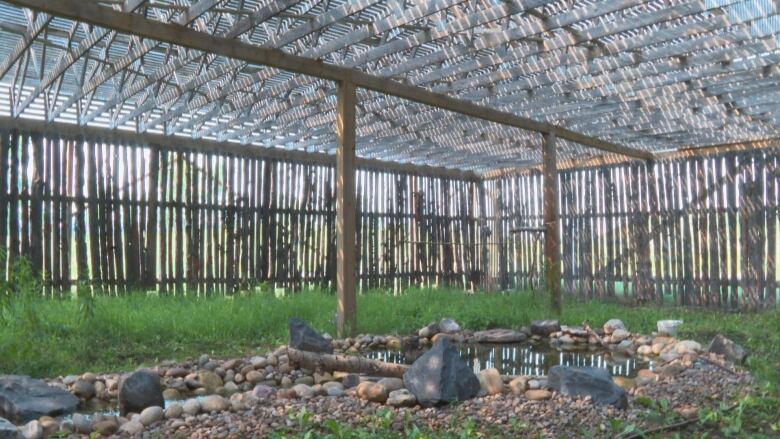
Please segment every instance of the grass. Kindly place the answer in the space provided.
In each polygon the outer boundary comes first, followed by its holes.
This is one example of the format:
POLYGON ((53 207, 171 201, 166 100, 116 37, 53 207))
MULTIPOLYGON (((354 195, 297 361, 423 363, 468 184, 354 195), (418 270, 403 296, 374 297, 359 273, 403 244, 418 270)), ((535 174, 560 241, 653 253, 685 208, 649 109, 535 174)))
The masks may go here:
MULTIPOLYGON (((125 296, 75 300, 39 300, 26 295, 6 301, 2 308, 2 325, 0 329, 0 369, 5 373, 19 373, 37 376, 53 376, 90 371, 97 372, 126 370, 168 359, 181 359, 206 353, 222 357, 245 354, 286 342, 288 318, 298 315, 319 330, 335 334, 335 296, 328 292, 308 291, 277 298, 270 294, 260 293, 230 297, 216 296, 202 299, 148 296, 142 293, 125 296)), ((777 417, 780 379, 780 315, 776 312, 748 314, 665 307, 635 307, 603 302, 583 302, 570 299, 565 302, 561 322, 574 325, 587 321, 597 327, 610 318, 621 318, 634 332, 651 333, 659 319, 683 319, 680 336, 706 343, 717 333, 722 333, 745 346, 751 353, 746 365, 763 386, 764 397, 744 410, 751 421, 780 427, 777 417), (763 405, 772 400, 768 411, 763 405)), ((408 334, 426 324, 446 316, 456 319, 462 327, 474 330, 495 327, 520 328, 532 320, 554 317, 545 298, 524 292, 493 294, 468 294, 454 289, 412 289, 399 296, 374 291, 358 296, 358 324, 361 332, 379 334, 408 334)), ((733 417, 709 413, 706 422, 733 422, 733 417)))

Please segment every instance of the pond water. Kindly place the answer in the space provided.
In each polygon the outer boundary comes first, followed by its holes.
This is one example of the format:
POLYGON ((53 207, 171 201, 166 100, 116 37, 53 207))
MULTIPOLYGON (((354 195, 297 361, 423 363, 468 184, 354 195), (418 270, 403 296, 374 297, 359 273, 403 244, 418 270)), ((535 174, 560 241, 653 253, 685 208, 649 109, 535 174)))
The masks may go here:
MULTIPOLYGON (((550 368, 556 365, 597 367, 608 369, 614 376, 635 377, 638 371, 652 366, 651 362, 631 357, 619 356, 602 347, 584 346, 580 348, 563 350, 547 343, 530 344, 523 343, 519 344, 463 344, 458 346, 461 355, 476 373, 486 368, 495 368, 503 375, 518 375, 535 376, 546 375, 550 368)), ((378 350, 364 353, 366 357, 394 363, 410 364, 425 351, 398 351, 378 350)))

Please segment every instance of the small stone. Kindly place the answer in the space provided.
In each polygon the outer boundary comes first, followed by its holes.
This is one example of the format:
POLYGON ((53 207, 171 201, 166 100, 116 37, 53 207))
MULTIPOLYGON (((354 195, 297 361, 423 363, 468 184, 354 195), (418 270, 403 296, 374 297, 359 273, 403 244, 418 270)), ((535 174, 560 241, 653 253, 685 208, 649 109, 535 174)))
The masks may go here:
POLYGON ((130 412, 139 413, 145 408, 153 406, 164 406, 164 401, 159 376, 156 372, 149 370, 139 370, 129 375, 122 380, 119 389, 119 396, 120 414, 123 415, 130 412))
POLYGON ((177 389, 169 388, 168 388, 163 391, 163 396, 164 400, 168 401, 173 400, 178 400, 182 399, 181 394, 177 389))
POLYGON ((209 393, 214 393, 218 388, 223 386, 223 382, 220 376, 214 372, 208 371, 203 371, 198 374, 198 381, 201 386, 209 393))
POLYGON ((119 428, 119 432, 123 432, 127 433, 132 436, 136 435, 140 435, 144 429, 144 425, 140 422, 136 420, 131 420, 124 424, 119 428))
POLYGON ((502 392, 503 386, 503 382, 500 374, 498 370, 494 368, 490 368, 481 371, 477 374, 482 392, 487 395, 494 395, 502 392))
POLYGON ((92 426, 90 420, 84 415, 79 413, 75 413, 71 418, 73 425, 74 431, 78 433, 85 434, 89 434, 92 430, 92 426))
POLYGON ((441 332, 448 334, 453 334, 461 331, 461 327, 455 320, 448 318, 443 318, 439 323, 439 328, 441 332))
POLYGON ((229 401, 221 396, 217 395, 211 395, 204 397, 201 401, 201 407, 202 411, 207 412, 217 412, 224 411, 229 409, 230 405, 229 401))
POLYGON ((163 419, 164 415, 164 411, 162 407, 156 406, 145 408, 140 414, 139 420, 144 426, 148 426, 163 419))
POLYGON ((326 339, 300 319, 296 318, 290 318, 289 323, 290 347, 304 351, 328 353, 333 353, 333 347, 332 340, 326 339))
POLYGON ((182 378, 188 375, 189 371, 186 369, 182 367, 175 367, 167 370, 165 375, 168 377, 178 378, 182 378))
POLYGON ((617 329, 612 333, 611 338, 611 342, 614 343, 619 343, 629 338, 631 334, 627 331, 623 329, 617 329))
POLYGON ((313 382, 316 384, 322 384, 326 382, 333 381, 333 375, 327 372, 319 373, 315 372, 313 375, 313 382))
POLYGON ((544 389, 536 389, 532 390, 525 391, 525 397, 528 399, 533 401, 546 400, 550 399, 552 397, 552 393, 548 390, 544 389))
POLYGON ((93 383, 82 379, 78 379, 73 385, 71 389, 72 393, 78 397, 84 399, 89 399, 95 396, 95 387, 93 383))
POLYGON ((295 393, 297 397, 302 398, 309 398, 313 397, 315 393, 313 389, 309 385, 305 384, 297 384, 292 387, 292 389, 295 393))
POLYGON ((708 352, 721 355, 728 361, 735 363, 743 363, 748 354, 748 353, 743 347, 732 340, 718 333, 713 339, 708 348, 708 352))
POLYGON ((227 370, 225 371, 230 370, 236 368, 240 362, 238 359, 232 359, 226 361, 222 363, 222 369, 227 370))
POLYGON ((389 337, 388 337, 386 342, 385 345, 388 350, 399 351, 401 350, 403 345, 401 339, 391 336, 389 337))
POLYGON ((119 425, 116 420, 112 419, 105 419, 99 422, 98 422, 93 425, 93 430, 103 436, 110 436, 117 432, 119 428, 119 425))
POLYGON ((236 393, 240 391, 240 390, 237 384, 231 381, 232 382, 227 382, 223 388, 223 393, 226 395, 231 395, 236 393))
POLYGON ((360 384, 361 380, 359 375, 353 374, 347 374, 342 378, 341 382, 343 385, 345 389, 347 389, 358 386, 360 384))
POLYGON ((248 382, 254 384, 258 383, 264 380, 266 376, 262 373, 256 370, 252 370, 247 373, 245 377, 248 382))
POLYGON ((679 354, 695 354, 701 352, 702 346, 698 342, 691 340, 684 340, 679 342, 675 346, 675 351, 679 354))
POLYGON ((262 384, 258 384, 253 388, 252 395, 259 399, 263 399, 267 398, 274 393, 274 389, 267 385, 262 384))
POLYGON ((528 388, 528 377, 517 377, 508 382, 508 386, 514 395, 523 395, 528 388))
POLYGON ((24 439, 43 439, 44 433, 43 428, 38 420, 32 420, 19 429, 19 432, 24 439))
POLYGON ((201 403, 196 399, 189 399, 184 403, 183 407, 183 412, 189 415, 193 416, 198 414, 201 410, 201 403))
POLYGON ((281 381, 280 385, 284 388, 288 388, 292 387, 293 383, 292 379, 288 376, 284 376, 281 381))
POLYGON ((627 330, 627 328, 621 320, 613 318, 607 321, 603 326, 604 333, 607 335, 613 334, 617 330, 627 330))
POLYGON ((633 379, 621 376, 613 376, 612 378, 614 383, 618 385, 620 387, 625 390, 628 390, 635 387, 636 383, 633 379))
POLYGON ((653 354, 658 355, 662 352, 665 346, 665 344, 661 343, 655 343, 651 345, 651 350, 653 354))
POLYGON ((410 392, 406 389, 399 389, 389 393, 386 404, 393 407, 411 407, 417 405, 417 400, 415 396, 410 392))
POLYGON ((652 347, 648 345, 641 345, 637 350, 637 354, 645 356, 650 356, 653 352, 652 347))
POLYGON ((276 394, 278 399, 291 399, 297 397, 297 396, 296 392, 292 389, 279 389, 276 394))
POLYGON ((437 323, 432 323, 418 330, 418 336, 425 338, 430 338, 440 332, 439 327, 437 323))
POLYGON ((57 421, 51 417, 47 416, 43 416, 38 420, 41 424, 44 430, 44 437, 50 436, 56 432, 59 428, 59 425, 57 421))
POLYGON ((269 364, 267 359, 265 357, 259 356, 255 356, 250 359, 251 366, 256 369, 260 369, 265 367, 269 364))
POLYGON ((528 389, 533 390, 540 389, 542 386, 541 380, 535 379, 530 379, 527 383, 527 385, 528 389))
POLYGON ((164 415, 166 419, 170 419, 177 418, 181 417, 183 413, 183 407, 178 403, 170 403, 165 410, 164 415))
POLYGON ((540 336, 546 337, 553 333, 561 330, 560 324, 558 320, 533 320, 530 329, 532 334, 540 336))
POLYGON ((308 375, 297 378, 294 382, 294 384, 304 384, 308 386, 310 386, 314 385, 315 381, 313 377, 308 375))
POLYGON ((359 398, 378 403, 384 403, 387 399, 389 395, 387 389, 381 384, 366 381, 357 386, 357 395, 359 398))
POLYGON ((562 336, 558 339, 560 343, 570 345, 568 344, 573 344, 576 342, 575 341, 572 337, 567 334, 562 336))
POLYGON ((344 395, 344 388, 342 384, 338 382, 333 381, 322 384, 322 386, 327 396, 333 396, 335 397, 344 395))
POLYGON ((392 392, 403 388, 404 386, 403 380, 400 378, 387 377, 382 379, 377 382, 383 386, 389 391, 387 392, 392 392))

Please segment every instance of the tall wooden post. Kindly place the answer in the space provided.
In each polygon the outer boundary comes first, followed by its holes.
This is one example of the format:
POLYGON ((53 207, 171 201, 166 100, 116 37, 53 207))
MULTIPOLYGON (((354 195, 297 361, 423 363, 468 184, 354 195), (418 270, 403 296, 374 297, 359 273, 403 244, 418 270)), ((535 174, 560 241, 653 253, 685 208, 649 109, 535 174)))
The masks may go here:
POLYGON ((354 84, 342 81, 337 83, 337 118, 336 123, 337 143, 336 168, 337 272, 338 320, 337 329, 339 338, 356 334, 356 206, 355 185, 356 109, 356 92, 354 84))
POLYGON ((546 288, 551 297, 551 303, 554 310, 560 314, 561 310, 561 298, 560 275, 561 259, 560 255, 558 189, 556 148, 556 133, 544 133, 543 156, 544 217, 545 233, 544 255, 545 283, 546 288))

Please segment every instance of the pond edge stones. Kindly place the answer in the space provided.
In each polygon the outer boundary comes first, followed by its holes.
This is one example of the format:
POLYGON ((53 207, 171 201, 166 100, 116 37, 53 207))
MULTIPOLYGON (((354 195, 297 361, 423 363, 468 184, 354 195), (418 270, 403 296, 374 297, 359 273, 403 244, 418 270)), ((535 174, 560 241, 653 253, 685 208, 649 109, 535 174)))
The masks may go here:
POLYGON ((309 326, 302 320, 296 317, 290 319, 288 324, 289 328, 290 343, 289 344, 292 348, 304 351, 333 354, 333 346, 332 341, 325 338, 309 326))
POLYGON ((146 369, 141 369, 130 374, 123 378, 120 384, 118 397, 119 401, 120 412, 123 416, 128 413, 139 413, 148 407, 157 406, 164 407, 164 400, 159 376, 156 372, 146 369))
POLYGON ((48 385, 44 382, 27 376, 15 375, 0 375, 0 416, 12 422, 23 423, 40 418, 42 416, 57 416, 74 412, 78 406, 79 399, 66 390, 48 385))
POLYGON ((427 407, 458 401, 462 401, 476 397, 480 390, 480 384, 477 377, 460 355, 457 349, 446 339, 442 338, 438 340, 431 349, 415 361, 403 376, 404 385, 416 398, 420 405, 427 407))
POLYGON ((552 389, 563 395, 574 397, 579 396, 590 396, 595 403, 606 405, 611 405, 623 409, 627 407, 628 400, 625 390, 615 384, 609 371, 601 368, 587 367, 553 366, 549 371, 547 384, 552 389))

